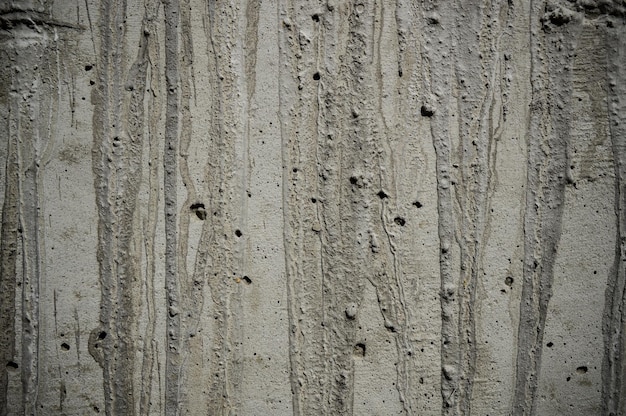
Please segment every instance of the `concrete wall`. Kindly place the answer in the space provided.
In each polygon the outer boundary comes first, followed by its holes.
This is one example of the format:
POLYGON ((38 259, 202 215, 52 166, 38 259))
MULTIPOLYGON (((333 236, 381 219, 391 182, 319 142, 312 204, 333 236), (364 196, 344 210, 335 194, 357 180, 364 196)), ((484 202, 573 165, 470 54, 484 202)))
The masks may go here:
POLYGON ((2 213, 0 268, 0 414, 139 415, 341 415, 626 415, 625 351, 626 171, 626 6, 622 0, 487 1, 261 0, 4 0, 0 2, 0 202, 2 213))

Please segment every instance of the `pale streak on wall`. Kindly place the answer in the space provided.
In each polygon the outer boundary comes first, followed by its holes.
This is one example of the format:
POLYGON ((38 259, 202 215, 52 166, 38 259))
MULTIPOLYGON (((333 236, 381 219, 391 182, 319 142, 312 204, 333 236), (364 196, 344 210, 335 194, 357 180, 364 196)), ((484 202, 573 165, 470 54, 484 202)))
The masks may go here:
POLYGON ((621 2, 517 1, 503 2, 319 1, 79 0, 0 2, 1 207, 0 320, 0 414, 466 414, 625 414, 624 375, 625 212, 625 6, 621 2))

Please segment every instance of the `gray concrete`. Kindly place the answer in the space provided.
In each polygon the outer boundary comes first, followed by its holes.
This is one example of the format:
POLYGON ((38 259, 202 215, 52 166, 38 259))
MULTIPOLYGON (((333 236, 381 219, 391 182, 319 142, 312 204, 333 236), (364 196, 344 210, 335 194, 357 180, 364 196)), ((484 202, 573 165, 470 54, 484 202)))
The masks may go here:
POLYGON ((4 0, 0 2, 0 198, 2 221, 0 239, 0 415, 183 415, 626 415, 625 346, 626 168, 626 6, 622 0, 480 1, 112 0, 4 0))

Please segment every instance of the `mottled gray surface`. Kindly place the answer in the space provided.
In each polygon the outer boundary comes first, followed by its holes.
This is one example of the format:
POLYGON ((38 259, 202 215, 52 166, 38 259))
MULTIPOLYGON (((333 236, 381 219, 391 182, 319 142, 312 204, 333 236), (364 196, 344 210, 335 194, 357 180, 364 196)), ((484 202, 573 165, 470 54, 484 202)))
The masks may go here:
POLYGON ((0 415, 151 415, 395 415, 625 415, 626 167, 626 3, 622 0, 481 1, 337 0, 0 0, 0 327, 0 415))

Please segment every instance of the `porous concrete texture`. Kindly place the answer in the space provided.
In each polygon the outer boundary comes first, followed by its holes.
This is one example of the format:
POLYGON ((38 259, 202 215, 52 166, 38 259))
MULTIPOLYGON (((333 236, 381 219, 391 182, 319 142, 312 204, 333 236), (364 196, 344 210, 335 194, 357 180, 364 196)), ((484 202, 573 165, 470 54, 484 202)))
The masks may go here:
POLYGON ((625 415, 626 115, 626 3, 622 0, 1 0, 0 5, 0 202, 2 217, 0 255, 0 415, 625 415))

